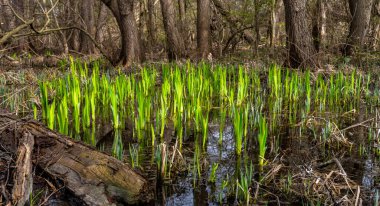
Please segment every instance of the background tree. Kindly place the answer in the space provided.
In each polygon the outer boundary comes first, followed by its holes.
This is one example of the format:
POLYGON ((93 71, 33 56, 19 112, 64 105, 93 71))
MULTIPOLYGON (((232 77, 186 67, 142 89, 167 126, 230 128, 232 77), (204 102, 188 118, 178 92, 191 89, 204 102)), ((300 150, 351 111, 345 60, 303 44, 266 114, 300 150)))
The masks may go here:
POLYGON ((288 51, 288 62, 289 66, 294 68, 303 67, 307 67, 314 68, 317 66, 316 57, 316 52, 314 48, 311 33, 307 21, 307 13, 306 6, 307 0, 284 0, 285 12, 285 20, 287 37, 287 41, 286 43, 288 51))
POLYGON ((121 48, 120 55, 117 62, 122 62, 123 64, 128 66, 134 62, 139 62, 143 60, 143 55, 141 49, 140 39, 138 35, 138 31, 134 14, 134 0, 102 0, 112 12, 117 22, 120 31, 121 39, 121 48))
POLYGON ((362 47, 363 44, 365 44, 365 38, 368 32, 371 15, 371 11, 373 2, 373 0, 349 0, 349 9, 352 19, 350 24, 349 33, 347 37, 347 42, 343 51, 344 55, 352 55, 353 49, 362 47))
POLYGON ((211 8, 210 7, 210 0, 198 0, 197 3, 197 46, 200 58, 206 58, 209 53, 210 53, 210 12, 211 8))
POLYGON ((174 3, 173 5, 173 0, 160 0, 163 19, 164 28, 166 36, 167 48, 166 47, 168 59, 170 61, 177 60, 185 56, 184 45, 184 41, 179 32, 177 22, 175 18, 176 17, 175 12, 174 3))
MULTIPOLYGON (((81 14, 83 21, 84 28, 91 36, 95 37, 96 33, 95 16, 94 14, 95 4, 94 0, 81 0, 83 1, 81 7, 81 14)), ((95 52, 95 47, 92 41, 82 32, 80 36, 81 48, 81 52, 88 53, 90 54, 95 52)))

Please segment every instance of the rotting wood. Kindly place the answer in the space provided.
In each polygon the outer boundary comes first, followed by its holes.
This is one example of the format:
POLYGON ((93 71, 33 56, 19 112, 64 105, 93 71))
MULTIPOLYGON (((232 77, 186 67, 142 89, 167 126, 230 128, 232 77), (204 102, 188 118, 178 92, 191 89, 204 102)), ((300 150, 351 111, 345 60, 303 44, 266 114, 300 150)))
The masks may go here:
POLYGON ((18 147, 17 154, 16 169, 16 173, 14 179, 14 183, 12 191, 12 199, 13 205, 22 206, 27 202, 29 198, 32 191, 33 182, 32 167, 32 161, 31 157, 34 144, 34 137, 28 132, 24 132, 18 147))
POLYGON ((87 205, 106 205, 127 204, 132 204, 148 202, 153 199, 153 192, 147 181, 139 174, 132 170, 130 166, 104 153, 98 151, 80 142, 75 141, 67 137, 48 129, 40 123, 29 120, 19 120, 16 118, 0 114, 0 144, 10 151, 16 151, 17 147, 17 139, 20 139, 25 132, 29 132, 34 137, 35 143, 35 149, 32 155, 33 163, 41 168, 47 173, 53 177, 62 181, 68 189, 72 191, 75 195, 83 200, 87 205))

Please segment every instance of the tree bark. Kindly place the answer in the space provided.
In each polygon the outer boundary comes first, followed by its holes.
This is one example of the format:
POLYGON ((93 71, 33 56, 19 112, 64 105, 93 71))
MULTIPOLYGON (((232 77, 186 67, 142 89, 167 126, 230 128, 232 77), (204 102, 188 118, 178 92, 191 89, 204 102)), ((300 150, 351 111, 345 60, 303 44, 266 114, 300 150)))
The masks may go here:
POLYGON ((160 0, 163 19, 164 29, 166 34, 167 50, 168 60, 170 61, 177 60, 185 56, 184 45, 184 41, 180 34, 178 30, 178 26, 175 19, 175 10, 173 2, 173 0, 160 0))
MULTIPOLYGON (((95 37, 96 33, 95 28, 95 21, 94 10, 95 4, 94 0, 82 0, 81 11, 81 16, 83 20, 84 26, 84 30, 85 30, 93 37, 95 37)), ((81 52, 84 53, 91 54, 95 52, 95 47, 91 40, 90 40, 86 34, 81 33, 80 35, 81 45, 81 52)))
POLYGON ((254 54, 257 58, 258 54, 258 48, 260 40, 260 33, 259 16, 259 4, 258 0, 254 0, 254 13, 255 11, 254 17, 255 33, 256 38, 255 43, 254 50, 255 50, 254 54))
POLYGON ((285 12, 285 19, 287 38, 288 60, 288 66, 295 68, 301 67, 305 68, 308 67, 315 68, 317 67, 316 56, 315 57, 316 52, 313 46, 312 36, 307 23, 306 6, 307 0, 284 0, 285 12))
POLYGON ((210 15, 211 9, 210 4, 210 0, 197 0, 197 45, 198 49, 199 57, 203 59, 207 57, 207 56, 210 52, 210 15))
MULTIPOLYGON (((66 32, 68 41, 68 45, 69 49, 76 51, 79 51, 80 47, 80 31, 76 30, 74 30, 70 32, 66 32)), ((68 16, 67 19, 72 22, 75 23, 79 22, 75 14, 80 12, 78 6, 79 8, 78 2, 75 0, 69 0, 69 2, 67 7, 67 11, 66 11, 68 16)))
POLYGON ((115 17, 119 27, 121 36, 121 51, 117 63, 121 63, 125 66, 130 66, 134 62, 141 62, 143 59, 143 54, 141 51, 141 45, 140 41, 139 34, 134 13, 134 0, 101 0, 111 11, 115 17))
POLYGON ((270 46, 272 50, 273 50, 276 43, 276 31, 277 23, 276 4, 276 0, 271 0, 271 19, 270 21, 271 25, 270 40, 270 46))
POLYGON ((352 18, 346 44, 342 53, 347 56, 352 55, 354 48, 361 48, 366 43, 365 38, 367 34, 371 17, 371 12, 373 0, 349 0, 349 7, 352 18))
POLYGON ((99 8, 100 7, 97 19, 96 28, 95 40, 100 43, 103 42, 104 38, 103 27, 107 22, 107 8, 105 4, 101 3, 100 4, 99 8))
POLYGON ((34 139, 35 149, 31 156, 33 162, 43 170, 47 174, 62 181, 67 188, 89 205, 100 205, 133 204, 147 202, 152 200, 153 196, 151 188, 143 177, 132 170, 129 165, 125 164, 118 160, 70 138, 59 134, 48 129, 40 123, 34 121, 20 120, 6 115, 0 114, 0 137, 0 144, 9 151, 16 151, 19 141, 25 133, 29 133, 34 139))
POLYGON ((155 11, 155 4, 154 0, 148 0, 147 4, 148 10, 147 26, 148 34, 148 39, 149 49, 152 54, 153 49, 153 45, 154 47, 156 41, 155 28, 155 23, 154 19, 155 11))
POLYGON ((313 24, 313 31, 312 31, 314 46, 316 51, 319 52, 321 48, 322 47, 323 47, 325 43, 326 31, 326 23, 327 13, 326 4, 325 0, 316 0, 315 9, 314 7, 313 24))
POLYGON ((372 49, 375 50, 380 50, 380 42, 379 44, 380 38, 380 0, 378 0, 374 2, 373 9, 373 15, 372 19, 373 25, 373 32, 372 45, 372 49))
POLYGON ((19 206, 24 206, 27 201, 28 201, 33 188, 32 160, 32 152, 34 145, 34 137, 28 132, 24 132, 18 146, 17 154, 16 169, 16 173, 14 179, 14 183, 12 191, 12 204, 19 206))

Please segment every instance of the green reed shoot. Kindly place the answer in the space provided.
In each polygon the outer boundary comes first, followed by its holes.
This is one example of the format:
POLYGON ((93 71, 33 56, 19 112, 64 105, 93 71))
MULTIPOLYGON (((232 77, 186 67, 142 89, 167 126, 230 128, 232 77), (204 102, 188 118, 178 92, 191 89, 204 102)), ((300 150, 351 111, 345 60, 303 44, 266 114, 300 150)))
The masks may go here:
POLYGON ((112 124, 113 122, 114 129, 119 129, 120 125, 118 105, 118 98, 117 94, 115 90, 116 90, 115 86, 111 86, 109 90, 109 96, 111 104, 111 108, 113 120, 112 124))
POLYGON ((203 136, 202 143, 204 149, 205 147, 207 142, 208 136, 208 125, 209 119, 209 115, 208 113, 205 115, 201 115, 203 116, 202 121, 202 126, 203 136))
POLYGON ((310 110, 311 102, 311 85, 310 76, 310 72, 308 69, 305 74, 305 79, 304 83, 305 85, 306 99, 305 101, 306 109, 307 114, 310 110))
POLYGON ((279 98, 280 96, 282 87, 281 82, 281 69, 276 66, 277 65, 272 65, 269 70, 269 77, 268 82, 270 86, 271 90, 271 97, 274 97, 279 98))
POLYGON ((139 166, 139 145, 137 144, 129 144, 129 151, 130 157, 132 168, 140 167, 139 166))
POLYGON ((83 124, 82 124, 84 128, 89 128, 91 124, 91 108, 90 97, 90 93, 86 85, 85 91, 84 94, 84 105, 82 113, 82 118, 83 124))
POLYGON ((69 130, 68 129, 69 124, 68 120, 69 116, 68 111, 68 106, 67 97, 68 96, 64 95, 60 103, 59 103, 57 115, 58 129, 58 130, 61 134, 68 135, 69 130))
POLYGON ((222 101, 221 102, 226 99, 228 94, 227 85, 227 72, 225 68, 221 67, 218 68, 218 69, 220 85, 220 92, 219 94, 222 101))
POLYGON ((227 111, 226 107, 222 105, 220 111, 219 109, 220 114, 220 118, 219 131, 219 137, 218 144, 221 145, 222 145, 224 130, 226 122, 227 112, 227 111))
POLYGON ((45 122, 47 119, 48 105, 49 107, 48 98, 48 83, 44 82, 40 82, 39 84, 40 92, 40 99, 42 107, 42 117, 45 122))
POLYGON ((268 133, 268 128, 266 120, 264 117, 262 117, 260 118, 259 127, 258 141, 259 145, 259 165, 261 168, 264 164, 266 149, 267 149, 266 145, 268 133))
POLYGON ((163 139, 166 122, 167 117, 168 113, 168 108, 170 107, 170 103, 168 99, 170 94, 170 84, 168 79, 166 78, 165 78, 162 86, 162 90, 160 98, 160 107, 158 111, 158 115, 160 124, 160 136, 162 141, 163 139))
POLYGON ((242 171, 240 172, 240 176, 238 180, 236 180, 237 187, 236 192, 236 197, 242 201, 248 206, 250 202, 251 197, 250 194, 250 188, 252 180, 253 174, 253 167, 252 163, 251 163, 249 168, 245 167, 245 171, 244 172, 242 171))
POLYGON ((150 101, 149 97, 145 96, 143 86, 140 81, 140 83, 138 83, 138 87, 136 95, 137 99, 137 107, 138 117, 135 121, 136 126, 137 134, 139 141, 143 139, 142 132, 144 130, 148 130, 147 123, 149 120, 149 113, 148 113, 150 110, 150 101))
POLYGON ((121 131, 119 129, 115 129, 114 132, 114 138, 112 148, 112 155, 117 158, 117 159, 122 160, 124 153, 123 140, 122 142, 121 131))
POLYGON ((242 150, 242 146, 244 131, 244 112, 239 108, 235 108, 234 106, 233 111, 233 121, 235 137, 235 151, 237 155, 241 155, 242 150))
POLYGON ((216 181, 216 172, 218 168, 219 164, 215 162, 212 164, 212 166, 211 171, 208 182, 213 183, 217 182, 216 181))
POLYGON ((47 115, 47 124, 48 128, 53 130, 55 127, 55 106, 56 108, 55 100, 53 100, 52 104, 48 106, 47 115))
POLYGON ((73 108, 72 112, 74 128, 77 135, 78 134, 80 133, 80 116, 81 98, 81 93, 79 79, 74 75, 76 74, 72 74, 71 79, 72 80, 68 82, 71 82, 71 104, 73 108))
POLYGON ((109 97, 110 92, 106 92, 109 91, 110 91, 110 85, 108 77, 104 74, 103 74, 101 78, 101 91, 102 89, 101 95, 101 99, 102 107, 104 111, 103 114, 104 114, 104 118, 107 118, 108 116, 108 111, 110 98, 109 97))
POLYGON ((237 102, 237 106, 241 106, 247 97, 248 93, 249 76, 243 72, 243 67, 239 67, 238 85, 237 102))
POLYGON ((158 115, 157 116, 159 121, 160 127, 160 133, 161 141, 162 141, 164 137, 164 132, 166 123, 166 119, 168 114, 167 106, 166 108, 164 97, 162 96, 161 95, 160 107, 158 111, 158 115))

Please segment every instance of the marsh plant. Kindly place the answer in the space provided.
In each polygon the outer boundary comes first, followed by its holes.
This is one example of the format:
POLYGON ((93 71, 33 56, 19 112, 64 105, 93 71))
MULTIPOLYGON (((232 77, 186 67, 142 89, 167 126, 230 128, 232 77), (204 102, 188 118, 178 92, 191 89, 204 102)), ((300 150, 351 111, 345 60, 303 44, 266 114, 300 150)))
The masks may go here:
MULTIPOLYGON (((192 169, 194 180, 199 178, 204 167, 202 152, 206 152, 207 146, 214 143, 209 136, 213 124, 217 125, 219 130, 218 144, 222 146, 226 126, 233 126, 233 142, 236 156, 241 157, 243 153, 250 152, 250 137, 254 137, 258 150, 258 165, 261 171, 266 163, 267 154, 270 145, 278 145, 280 141, 279 128, 283 128, 283 119, 291 127, 304 128, 306 120, 312 115, 321 115, 326 112, 341 112, 356 111, 363 99, 370 104, 379 103, 380 89, 371 89, 372 76, 363 75, 355 71, 340 71, 330 74, 319 74, 314 78, 314 73, 307 71, 296 71, 273 65, 266 70, 260 71, 240 65, 236 66, 214 65, 202 62, 196 65, 189 62, 182 65, 165 64, 159 69, 149 66, 142 67, 141 71, 131 74, 126 74, 121 70, 114 73, 102 70, 96 61, 90 66, 72 58, 69 63, 70 67, 69 71, 57 79, 39 82, 39 99, 25 108, 33 108, 33 115, 36 120, 41 113, 42 119, 47 126, 71 137, 82 135, 81 139, 90 144, 96 144, 95 135, 100 126, 113 126, 114 136, 111 153, 117 158, 122 159, 124 151, 122 132, 126 127, 131 130, 138 146, 150 144, 154 150, 158 173, 161 179, 169 178, 172 165, 168 153, 169 143, 165 143, 165 134, 174 131, 179 150, 188 145, 186 141, 195 141, 192 169), (271 136, 276 137, 274 144, 268 144, 269 131, 271 136)), ((251 176, 249 167, 238 177, 236 191, 239 200, 249 203, 249 191, 251 176)), ((307 127, 314 131, 316 140, 327 143, 337 126, 327 117, 327 123, 317 128, 307 127)), ((138 147, 133 145, 127 146, 133 167, 139 167, 138 147)), ((214 163, 210 171, 210 182, 214 182, 214 175, 218 167, 218 163, 214 163)), ((370 148, 362 146, 360 150, 369 152, 370 148)), ((0 94, 6 94, 5 88, 0 88, 0 94)), ((300 136, 305 131, 300 129, 300 136)), ((6 84, 1 79, 1 85, 6 84)))
POLYGON ((265 117, 261 117, 259 123, 259 132, 258 136, 259 150, 259 165, 261 168, 264 164, 265 160, 265 155, 267 147, 267 143, 268 129, 267 123, 265 117))
POLYGON ((216 177, 217 179, 216 174, 216 172, 218 168, 219 164, 215 162, 212 164, 212 165, 210 174, 209 179, 208 181, 212 183, 215 183, 216 181, 216 177))
POLYGON ((137 144, 129 144, 129 148, 130 160, 132 167, 132 168, 139 167, 139 145, 137 144))
POLYGON ((235 138, 235 151, 237 155, 241 155, 243 145, 244 127, 244 114, 242 109, 240 108, 233 108, 233 122, 235 138))
POLYGON ((253 175, 253 167, 252 162, 249 167, 246 166, 244 171, 241 171, 240 174, 239 178, 236 181, 236 198, 241 201, 243 202, 248 206, 250 203, 251 196, 250 193, 251 190, 250 189, 252 181, 253 175))

